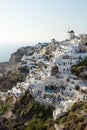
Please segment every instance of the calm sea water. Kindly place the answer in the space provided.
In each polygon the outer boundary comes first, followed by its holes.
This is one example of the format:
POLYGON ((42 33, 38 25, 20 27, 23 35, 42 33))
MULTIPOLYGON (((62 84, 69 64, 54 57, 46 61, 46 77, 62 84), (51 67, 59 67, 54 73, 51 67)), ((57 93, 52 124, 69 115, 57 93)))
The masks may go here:
POLYGON ((9 60, 11 54, 15 52, 16 52, 17 49, 21 47, 31 46, 32 44, 32 46, 36 44, 34 42, 32 43, 28 43, 24 42, 22 43, 0 43, 0 62, 5 62, 9 60))

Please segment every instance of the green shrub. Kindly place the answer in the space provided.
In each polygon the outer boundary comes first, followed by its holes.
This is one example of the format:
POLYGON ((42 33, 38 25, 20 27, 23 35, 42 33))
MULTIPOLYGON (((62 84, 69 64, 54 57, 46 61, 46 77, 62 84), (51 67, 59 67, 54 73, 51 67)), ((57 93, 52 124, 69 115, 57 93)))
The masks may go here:
POLYGON ((72 107, 71 108, 70 112, 74 112, 77 108, 77 106, 78 108, 77 103, 74 103, 72 107))
POLYGON ((7 104, 3 105, 0 109, 0 115, 3 115, 4 114, 10 109, 11 105, 12 104, 7 104))
POLYGON ((71 72, 77 75, 78 75, 86 69, 87 71, 87 58, 85 58, 85 59, 81 61, 78 65, 75 65, 71 67, 71 72))
POLYGON ((84 118, 83 117, 82 115, 78 115, 75 120, 76 123, 81 122, 82 122, 84 118))

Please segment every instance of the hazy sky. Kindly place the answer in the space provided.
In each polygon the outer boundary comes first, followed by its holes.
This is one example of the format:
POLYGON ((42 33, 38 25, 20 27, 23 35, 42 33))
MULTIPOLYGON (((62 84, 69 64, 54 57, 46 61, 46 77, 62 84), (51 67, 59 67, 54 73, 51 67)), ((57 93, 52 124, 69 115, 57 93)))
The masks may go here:
POLYGON ((66 37, 67 37, 66 31, 67 33, 68 29, 72 29, 75 30, 76 34, 82 33, 86 33, 87 31, 87 0, 0 0, 0 42, 15 42, 28 41, 32 42, 39 41, 48 41, 52 38, 56 38, 54 39, 60 40, 66 37))

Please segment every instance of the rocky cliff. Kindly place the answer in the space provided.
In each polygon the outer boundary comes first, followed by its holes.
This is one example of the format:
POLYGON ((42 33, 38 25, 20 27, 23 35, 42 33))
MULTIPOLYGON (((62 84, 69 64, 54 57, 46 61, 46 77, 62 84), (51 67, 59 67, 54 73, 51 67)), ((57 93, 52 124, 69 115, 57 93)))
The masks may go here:
POLYGON ((40 104, 37 102, 35 102, 31 95, 29 91, 26 91, 26 92, 21 98, 17 100, 15 104, 13 104, 14 98, 15 97, 10 97, 6 99, 5 104, 6 105, 2 104, 4 103, 0 104, 0 109, 2 109, 2 111, 0 111, 0 130, 29 130, 54 130, 53 125, 52 116, 52 112, 53 108, 49 106, 45 106, 40 104))
POLYGON ((27 71, 27 68, 22 68, 18 70, 17 65, 20 61, 21 63, 21 59, 23 55, 29 53, 29 51, 34 50, 33 47, 28 46, 26 47, 22 47, 18 49, 15 53, 11 54, 11 56, 8 62, 0 63, 0 90, 4 91, 8 91, 6 90, 10 89, 18 83, 16 82, 20 82, 24 81, 27 75, 27 73, 30 71, 27 71))
POLYGON ((28 47, 22 47, 18 49, 15 53, 11 54, 11 56, 9 60, 10 64, 13 64, 11 65, 16 64, 21 61, 21 59, 24 54, 28 54, 29 51, 34 50, 34 48, 30 46, 26 46, 28 47))

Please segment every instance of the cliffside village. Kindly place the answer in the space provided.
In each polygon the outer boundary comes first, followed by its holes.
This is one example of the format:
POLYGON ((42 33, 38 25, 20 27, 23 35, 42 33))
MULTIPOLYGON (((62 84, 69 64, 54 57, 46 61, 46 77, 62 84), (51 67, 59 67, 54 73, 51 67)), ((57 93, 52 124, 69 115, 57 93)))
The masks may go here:
POLYGON ((9 89, 6 93, 0 92, 0 95, 2 95, 2 97, 14 95, 14 103, 16 99, 17 98, 24 94, 27 89, 29 89, 30 92, 35 99, 37 101, 43 104, 51 105, 55 107, 55 109, 53 112, 53 118, 56 119, 67 112, 76 101, 81 100, 87 100, 87 84, 85 83, 79 78, 73 74, 71 72, 71 66, 77 64, 85 58, 87 57, 87 34, 83 34, 79 36, 75 36, 75 34, 73 30, 72 30, 68 32, 69 36, 69 38, 63 41, 59 42, 54 39, 52 39, 50 43, 39 43, 33 47, 31 47, 31 51, 30 51, 22 57, 21 61, 17 66, 17 68, 24 67, 28 67, 29 71, 29 73, 25 81, 21 83, 19 83, 10 90, 9 89), (35 48, 36 50, 34 53, 32 48, 35 48))

